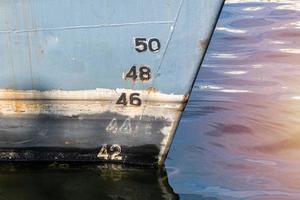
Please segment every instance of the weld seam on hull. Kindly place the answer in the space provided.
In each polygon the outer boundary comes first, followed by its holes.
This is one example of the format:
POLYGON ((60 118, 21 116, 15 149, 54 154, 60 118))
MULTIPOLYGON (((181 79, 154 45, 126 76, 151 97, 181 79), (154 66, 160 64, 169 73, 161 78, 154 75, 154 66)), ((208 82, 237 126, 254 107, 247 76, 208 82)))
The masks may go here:
POLYGON ((142 22, 130 22, 124 23, 106 24, 91 25, 79 26, 69 26, 65 27, 47 28, 28 29, 18 30, 4 30, 0 31, 0 34, 5 34, 16 33, 14 34, 23 33, 39 32, 48 31, 62 31, 66 30, 83 29, 102 28, 118 27, 125 26, 144 25, 146 25, 151 24, 149 25, 156 24, 172 24, 175 22, 173 21, 146 21, 142 22))

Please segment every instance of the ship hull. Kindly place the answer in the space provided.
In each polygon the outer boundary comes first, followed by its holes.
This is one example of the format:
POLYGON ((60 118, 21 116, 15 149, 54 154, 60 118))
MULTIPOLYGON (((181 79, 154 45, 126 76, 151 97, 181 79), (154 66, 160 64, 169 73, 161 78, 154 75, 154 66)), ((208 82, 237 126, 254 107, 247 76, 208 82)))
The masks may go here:
POLYGON ((187 0, 151 1, 130 0, 126 2, 118 0, 94 0, 86 2, 79 0, 68 1, 54 0, 16 0, 16 1, 0 1, 0 65, 1 69, 0 80, 0 161, 77 161, 108 162, 150 165, 160 165, 164 163, 182 113, 186 104, 223 4, 223 0, 187 0))

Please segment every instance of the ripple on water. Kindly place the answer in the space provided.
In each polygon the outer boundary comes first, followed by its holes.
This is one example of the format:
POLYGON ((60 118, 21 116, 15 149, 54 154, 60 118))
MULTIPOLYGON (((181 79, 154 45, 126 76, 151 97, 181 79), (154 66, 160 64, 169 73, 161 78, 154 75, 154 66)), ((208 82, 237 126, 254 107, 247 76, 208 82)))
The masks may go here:
POLYGON ((275 22, 273 22, 269 20, 267 20, 263 18, 248 18, 244 19, 236 20, 230 23, 230 24, 232 27, 245 28, 257 27, 269 25, 273 24, 275 22))
POLYGON ((300 70, 300 31, 299 27, 300 13, 300 1, 292 0, 229 0, 225 6, 202 68, 177 133, 170 154, 171 160, 167 160, 167 165, 176 168, 179 172, 170 177, 170 181, 175 191, 181 194, 182 199, 229 200, 269 200, 300 200, 300 70))

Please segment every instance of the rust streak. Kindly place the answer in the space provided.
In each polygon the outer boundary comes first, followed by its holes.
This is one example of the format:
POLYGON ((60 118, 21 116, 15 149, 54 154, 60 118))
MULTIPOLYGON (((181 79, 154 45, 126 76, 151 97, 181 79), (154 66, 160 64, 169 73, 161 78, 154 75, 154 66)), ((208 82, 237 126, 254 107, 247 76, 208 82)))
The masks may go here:
POLYGON ((159 91, 157 89, 153 87, 150 87, 145 90, 149 93, 148 94, 152 93, 156 93, 159 91))
POLYGON ((209 39, 205 39, 203 40, 199 40, 198 47, 199 50, 202 51, 204 51, 202 50, 207 48, 209 43, 209 39))

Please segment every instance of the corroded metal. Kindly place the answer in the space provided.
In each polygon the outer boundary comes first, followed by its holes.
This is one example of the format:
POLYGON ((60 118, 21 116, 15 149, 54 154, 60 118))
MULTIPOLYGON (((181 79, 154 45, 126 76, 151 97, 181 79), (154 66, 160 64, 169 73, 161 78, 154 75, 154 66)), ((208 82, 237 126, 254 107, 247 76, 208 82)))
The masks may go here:
POLYGON ((123 91, 131 93, 131 90, 118 89, 113 91, 105 89, 98 89, 93 91, 47 91, 43 92, 35 91, 21 91, 3 90, 0 94, 0 112, 2 113, 1 122, 0 146, 4 149, 0 155, 0 160, 30 160, 83 161, 98 161, 97 154, 103 144, 117 144, 121 146, 122 151, 120 154, 122 160, 114 160, 118 162, 134 163, 138 159, 141 164, 148 164, 162 162, 162 158, 166 153, 167 143, 170 139, 171 134, 177 126, 178 120, 183 106, 184 96, 178 95, 167 95, 147 90, 134 92, 140 92, 141 97, 144 101, 143 106, 139 107, 132 106, 126 107, 112 104, 123 91), (17 153, 13 149, 18 149, 17 153))

